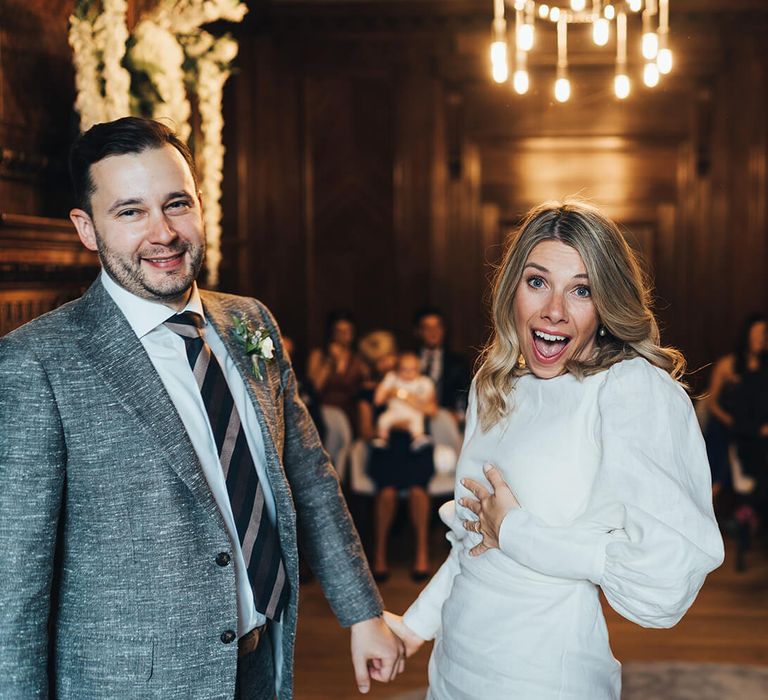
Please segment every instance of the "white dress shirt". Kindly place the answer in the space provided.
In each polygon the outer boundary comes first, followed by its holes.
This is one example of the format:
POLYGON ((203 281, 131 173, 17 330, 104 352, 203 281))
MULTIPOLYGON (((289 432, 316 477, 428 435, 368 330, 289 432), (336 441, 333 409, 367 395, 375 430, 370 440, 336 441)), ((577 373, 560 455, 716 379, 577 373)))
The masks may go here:
MULTIPOLYGON (((265 623, 266 617, 256 610, 243 555, 240 545, 216 445, 202 397, 187 359, 184 340, 162 324, 177 312, 164 304, 140 298, 120 286, 102 269, 101 278, 102 284, 125 316, 147 353, 180 416, 197 455, 214 498, 224 519, 231 543, 237 588, 238 618, 238 635, 242 636, 252 629, 265 623)), ((206 319, 203 331, 205 339, 219 363, 231 391, 264 493, 266 509, 272 522, 276 523, 276 511, 273 496, 265 469, 266 460, 262 433, 255 410, 247 395, 246 388, 233 361, 213 326, 206 319)), ((204 318, 204 310, 196 284, 193 284, 191 295, 184 309, 198 313, 204 318)))

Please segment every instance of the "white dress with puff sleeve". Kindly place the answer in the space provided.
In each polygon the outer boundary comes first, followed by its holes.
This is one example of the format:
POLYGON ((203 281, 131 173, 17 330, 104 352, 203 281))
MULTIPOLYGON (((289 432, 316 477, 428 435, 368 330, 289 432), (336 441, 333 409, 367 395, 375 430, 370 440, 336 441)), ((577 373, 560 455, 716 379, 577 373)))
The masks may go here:
POLYGON ((459 482, 465 476, 486 483, 481 467, 488 462, 498 467, 522 506, 508 513, 500 530, 500 547, 473 558, 468 553, 481 537, 462 528, 462 520, 476 516, 452 500, 441 508, 441 517, 448 526, 453 551, 405 615, 404 622, 421 637, 436 640, 429 666, 429 700, 619 700, 621 683, 620 665, 612 655, 598 595, 598 585, 611 606, 624 617, 646 627, 672 627, 693 603, 706 575, 723 561, 723 543, 712 511, 710 475, 703 440, 688 395, 669 375, 640 357, 615 364, 610 369, 579 380, 569 373, 546 381, 527 374, 515 381, 509 416, 484 434, 477 423, 475 386, 471 392, 464 444, 457 469, 456 499, 471 495, 459 482))

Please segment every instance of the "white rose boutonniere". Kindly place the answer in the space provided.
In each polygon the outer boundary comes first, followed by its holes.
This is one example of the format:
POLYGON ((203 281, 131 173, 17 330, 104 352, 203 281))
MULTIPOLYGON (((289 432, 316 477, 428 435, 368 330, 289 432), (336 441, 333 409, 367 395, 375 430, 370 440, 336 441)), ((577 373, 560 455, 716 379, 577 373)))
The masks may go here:
POLYGON ((255 327, 246 314, 237 315, 233 313, 232 318, 234 323, 233 332, 235 336, 243 346, 246 353, 251 357, 254 376, 259 380, 263 379, 258 360, 271 361, 274 357, 274 342, 270 336, 268 330, 262 326, 255 327))

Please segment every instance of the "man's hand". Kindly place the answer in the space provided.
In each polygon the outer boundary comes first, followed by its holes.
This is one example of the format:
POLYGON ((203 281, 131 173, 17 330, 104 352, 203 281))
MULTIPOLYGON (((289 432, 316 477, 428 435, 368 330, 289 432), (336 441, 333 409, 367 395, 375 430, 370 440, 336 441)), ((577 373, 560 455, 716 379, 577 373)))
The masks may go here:
POLYGON ((385 610, 383 614, 384 620, 391 630, 401 639, 405 646, 405 651, 406 657, 411 657, 426 641, 414 633, 403 621, 403 616, 397 615, 385 610))
POLYGON ((464 520, 464 527, 469 531, 478 533, 483 536, 483 541, 470 551, 470 555, 477 556, 490 549, 499 547, 498 537, 503 520, 509 511, 520 506, 515 495, 503 479, 499 470, 491 465, 486 465, 484 469, 485 475, 492 487, 492 492, 488 491, 483 485, 469 478, 463 479, 462 483, 478 500, 463 498, 458 501, 478 516, 478 520, 464 520))
POLYGON ((392 680, 404 670, 405 648, 402 641, 392 632, 381 617, 376 617, 351 625, 351 655, 357 684, 360 692, 365 693, 369 692, 371 679, 386 683, 392 680))

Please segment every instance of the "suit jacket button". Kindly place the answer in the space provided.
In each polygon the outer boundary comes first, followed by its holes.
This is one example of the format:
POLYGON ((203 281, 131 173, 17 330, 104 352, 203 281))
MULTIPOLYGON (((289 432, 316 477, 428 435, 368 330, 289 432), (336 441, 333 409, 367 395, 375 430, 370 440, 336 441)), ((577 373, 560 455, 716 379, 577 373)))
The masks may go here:
POLYGON ((233 642, 236 638, 236 634, 233 630, 228 630, 223 632, 220 637, 221 641, 225 644, 229 644, 233 642))
POLYGON ((226 552, 221 552, 216 555, 215 561, 218 565, 222 567, 228 565, 231 559, 230 555, 226 552))

